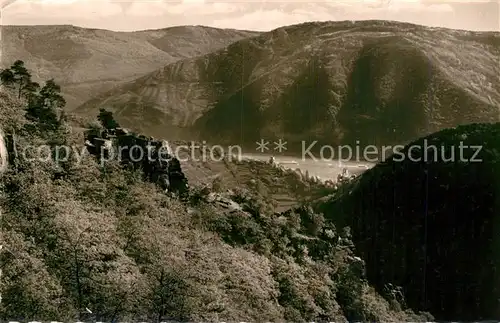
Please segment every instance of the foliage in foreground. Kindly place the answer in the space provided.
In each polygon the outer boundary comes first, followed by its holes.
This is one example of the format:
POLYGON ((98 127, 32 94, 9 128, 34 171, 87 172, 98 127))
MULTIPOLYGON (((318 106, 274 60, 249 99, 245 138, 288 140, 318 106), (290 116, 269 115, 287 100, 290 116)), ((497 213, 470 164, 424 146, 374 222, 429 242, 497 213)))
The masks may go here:
MULTIPOLYGON (((232 198, 243 206, 243 212, 225 212, 213 204, 200 201, 188 206, 166 196, 155 185, 143 181, 138 171, 128 171, 111 162, 102 167, 88 154, 78 161, 74 159, 60 165, 53 161, 19 160, 2 179, 1 196, 3 247, 1 258, 3 273, 1 284, 2 298, 0 316, 1 320, 50 320, 71 321, 77 319, 88 321, 140 320, 157 321, 167 320, 190 321, 241 320, 264 321, 335 321, 358 320, 385 321, 428 320, 413 314, 394 298, 383 299, 366 283, 362 261, 354 256, 348 231, 340 233, 320 215, 313 214, 308 207, 281 215, 272 214, 252 193, 236 191, 232 198)), ((28 145, 48 143, 46 134, 31 131, 33 124, 26 120, 21 102, 7 95, 1 94, 2 127, 8 124, 21 124, 18 130, 18 149, 28 145)), ((59 130, 53 133, 71 145, 82 145, 82 133, 67 133, 59 130)))

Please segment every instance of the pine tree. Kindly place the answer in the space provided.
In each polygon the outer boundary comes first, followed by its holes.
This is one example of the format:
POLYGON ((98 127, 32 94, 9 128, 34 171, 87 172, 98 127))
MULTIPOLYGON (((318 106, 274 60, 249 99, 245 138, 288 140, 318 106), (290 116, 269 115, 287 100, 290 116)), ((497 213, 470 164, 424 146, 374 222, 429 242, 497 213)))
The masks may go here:
POLYGON ((38 99, 38 93, 40 89, 40 87, 39 83, 35 82, 29 82, 25 87, 22 94, 25 96, 28 102, 28 107, 33 105, 34 104, 35 104, 38 99))
POLYGON ((104 128, 108 130, 113 130, 120 127, 120 126, 114 118, 113 113, 102 108, 101 107, 98 117, 98 119, 101 123, 104 128))
POLYGON ((8 69, 3 69, 0 73, 0 79, 1 83, 5 86, 11 87, 15 83, 15 79, 14 74, 12 70, 7 68, 8 69))
POLYGON ((58 112, 65 106, 66 102, 61 93, 61 87, 52 79, 46 81, 44 86, 40 91, 40 96, 42 100, 41 104, 45 108, 53 110, 58 112))
POLYGON ((25 66, 23 61, 17 59, 11 67, 11 71, 12 71, 14 77, 14 81, 18 86, 18 98, 21 98, 22 93, 23 95, 23 91, 31 82, 31 75, 28 70, 25 66))
MULTIPOLYGON (((27 117, 32 120, 36 121, 43 130, 57 130, 63 121, 59 116, 62 116, 62 109, 66 103, 66 102, 61 93, 61 89, 59 85, 55 83, 53 79, 46 81, 44 86, 40 90, 38 94, 33 96, 27 111, 27 117)), ((31 82, 30 86, 35 89, 37 85, 31 82)))

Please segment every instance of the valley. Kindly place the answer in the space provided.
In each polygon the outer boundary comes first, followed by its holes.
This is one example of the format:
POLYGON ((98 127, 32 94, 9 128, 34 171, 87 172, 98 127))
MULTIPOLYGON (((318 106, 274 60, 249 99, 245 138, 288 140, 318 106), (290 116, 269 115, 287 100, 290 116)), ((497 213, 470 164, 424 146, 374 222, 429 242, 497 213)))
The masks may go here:
POLYGON ((338 175, 341 174, 343 169, 346 168, 350 174, 359 175, 375 165, 364 162, 336 160, 329 160, 321 161, 323 160, 302 159, 300 155, 295 157, 291 156, 283 156, 267 154, 243 154, 241 159, 247 159, 256 160, 264 162, 268 162, 272 156, 275 158, 275 163, 289 169, 300 169, 305 174, 306 170, 313 177, 317 176, 320 180, 324 181, 329 180, 336 181, 338 175))
POLYGON ((417 322, 498 320, 500 316, 500 131, 500 33, 444 29, 389 20, 311 22, 286 26, 267 32, 188 26, 132 32, 116 32, 65 25, 39 26, 3 26, 0 116, 2 171, 0 175, 0 209, 2 218, 0 301, 0 321, 163 321, 370 322, 417 322), (382 156, 377 163, 355 160, 301 158, 300 143, 317 141, 316 157, 322 146, 401 146, 404 159, 382 156), (447 154, 460 145, 480 147, 478 163, 469 160, 477 150, 466 150, 465 160, 423 160, 425 141, 442 148, 447 154), (210 145, 182 151, 190 141, 243 147, 241 156, 206 159, 210 145), (289 144, 283 153, 268 147, 260 154, 254 145, 263 138, 280 138, 289 144), (58 156, 59 147, 85 147, 89 153, 76 158, 58 156), (49 152, 42 158, 28 158, 22 153, 35 147, 49 152), (154 149, 155 159, 133 158, 135 150, 154 149), (128 158, 108 158, 112 150, 126 148, 128 158))
POLYGON ((388 21, 342 21, 338 22, 314 22, 284 27, 253 37, 237 41, 224 48, 202 56, 187 59, 171 64, 93 98, 74 111, 84 115, 91 115, 101 107, 109 108, 124 125, 155 136, 193 138, 219 144, 252 145, 261 138, 283 138, 299 153, 300 141, 334 144, 386 145, 403 144, 441 129, 474 122, 498 122, 500 115, 498 109, 500 103, 499 34, 492 32, 472 32, 428 27, 388 21))

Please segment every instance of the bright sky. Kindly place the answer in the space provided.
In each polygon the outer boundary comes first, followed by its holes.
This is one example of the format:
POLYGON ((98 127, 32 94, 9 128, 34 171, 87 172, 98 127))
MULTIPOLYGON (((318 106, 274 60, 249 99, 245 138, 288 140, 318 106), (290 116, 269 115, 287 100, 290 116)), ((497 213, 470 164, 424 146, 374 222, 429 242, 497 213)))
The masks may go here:
POLYGON ((204 25, 216 27, 267 31, 281 26, 310 21, 381 19, 404 21, 427 25, 472 30, 491 30, 500 31, 499 14, 500 0, 322 0, 309 1, 303 0, 128 0, 0 0, 2 4, 2 25, 67 24, 80 26, 124 31, 163 28, 178 25, 204 25))

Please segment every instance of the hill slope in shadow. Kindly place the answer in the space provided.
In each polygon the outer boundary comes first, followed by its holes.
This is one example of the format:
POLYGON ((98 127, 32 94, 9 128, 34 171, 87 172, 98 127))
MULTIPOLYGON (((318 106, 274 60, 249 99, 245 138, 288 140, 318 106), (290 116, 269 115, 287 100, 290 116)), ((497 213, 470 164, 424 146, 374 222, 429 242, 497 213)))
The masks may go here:
POLYGON ((439 320, 451 321, 487 320, 500 318, 499 290, 500 243, 498 236, 500 225, 500 123, 492 124, 473 124, 444 130, 416 141, 397 154, 366 172, 340 195, 318 205, 318 210, 324 213, 326 217, 342 226, 347 225, 352 228, 353 239, 360 256, 366 261, 369 280, 381 290, 388 282, 403 287, 409 306, 430 312, 439 320))

